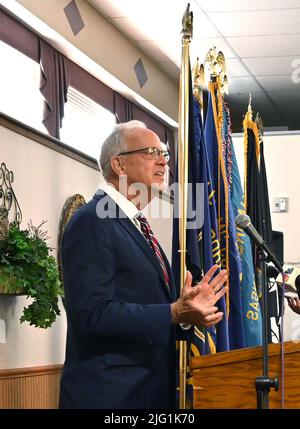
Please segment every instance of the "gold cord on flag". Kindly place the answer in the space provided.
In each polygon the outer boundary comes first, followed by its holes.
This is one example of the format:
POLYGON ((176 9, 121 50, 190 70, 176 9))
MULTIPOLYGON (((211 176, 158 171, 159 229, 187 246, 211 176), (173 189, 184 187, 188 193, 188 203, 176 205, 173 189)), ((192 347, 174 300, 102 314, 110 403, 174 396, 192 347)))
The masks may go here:
MULTIPOLYGON (((221 224, 221 191, 221 180, 224 186, 225 208, 225 235, 226 257, 225 267, 228 273, 230 272, 229 253, 229 228, 228 191, 229 193, 226 171, 223 156, 222 131, 223 125, 223 95, 221 94, 220 81, 217 76, 214 82, 209 84, 209 89, 211 94, 212 100, 213 112, 217 135, 218 149, 218 227, 219 237, 224 234, 221 224), (215 91, 217 91, 218 101, 218 108, 217 110, 215 91)), ((228 287, 228 291, 226 294, 226 300, 227 318, 229 318, 230 307, 229 290, 230 285, 229 282, 229 274, 226 283, 228 287)))

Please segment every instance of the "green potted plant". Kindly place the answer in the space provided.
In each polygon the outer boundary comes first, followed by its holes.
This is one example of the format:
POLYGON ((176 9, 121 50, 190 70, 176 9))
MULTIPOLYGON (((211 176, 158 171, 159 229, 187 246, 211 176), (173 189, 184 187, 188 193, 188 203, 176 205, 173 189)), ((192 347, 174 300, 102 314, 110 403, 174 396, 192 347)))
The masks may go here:
POLYGON ((31 325, 41 328, 47 328, 51 326, 60 312, 58 305, 58 300, 59 296, 63 296, 63 290, 59 279, 59 275, 55 258, 51 254, 51 249, 47 244, 47 232, 42 232, 43 221, 37 228, 30 223, 27 229, 21 230, 18 223, 15 222, 10 224, 2 216, 2 225, 0 221, 0 292, 7 294, 22 294, 33 299, 32 303, 25 307, 22 315, 20 319, 21 322, 27 321, 31 325))

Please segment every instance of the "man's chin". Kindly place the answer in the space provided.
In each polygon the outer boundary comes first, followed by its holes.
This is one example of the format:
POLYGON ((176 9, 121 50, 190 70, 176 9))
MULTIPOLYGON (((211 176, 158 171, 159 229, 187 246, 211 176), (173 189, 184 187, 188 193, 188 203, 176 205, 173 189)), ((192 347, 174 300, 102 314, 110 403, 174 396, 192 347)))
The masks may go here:
POLYGON ((158 194, 160 192, 161 192, 165 191, 166 187, 166 186, 164 181, 160 183, 153 183, 151 184, 151 188, 152 192, 158 194))

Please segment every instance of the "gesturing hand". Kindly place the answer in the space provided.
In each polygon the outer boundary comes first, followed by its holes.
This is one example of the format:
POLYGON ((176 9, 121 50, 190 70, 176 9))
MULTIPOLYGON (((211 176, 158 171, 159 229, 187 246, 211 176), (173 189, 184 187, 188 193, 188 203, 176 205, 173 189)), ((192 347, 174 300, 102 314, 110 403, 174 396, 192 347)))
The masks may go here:
POLYGON ((214 264, 205 275, 200 283, 192 287, 192 277, 190 272, 187 272, 185 283, 180 297, 176 302, 171 304, 172 323, 187 323, 197 325, 202 325, 206 327, 216 324, 222 319, 223 313, 219 311, 215 304, 227 291, 228 287, 222 287, 227 278, 227 274, 226 270, 222 270, 213 280, 212 277, 219 267, 214 264))
POLYGON ((288 301, 289 306, 295 313, 300 314, 300 301, 298 297, 285 297, 289 300, 288 301))

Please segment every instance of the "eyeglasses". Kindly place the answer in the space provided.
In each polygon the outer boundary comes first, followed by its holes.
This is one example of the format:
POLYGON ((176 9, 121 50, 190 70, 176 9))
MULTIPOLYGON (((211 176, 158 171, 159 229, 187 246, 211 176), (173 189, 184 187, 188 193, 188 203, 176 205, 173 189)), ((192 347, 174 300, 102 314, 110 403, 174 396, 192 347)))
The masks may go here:
POLYGON ((126 155, 136 153, 143 153, 149 156, 149 158, 154 159, 158 159, 160 155, 163 155, 166 161, 168 162, 170 159, 170 152, 167 150, 162 150, 156 147, 148 147, 142 149, 131 151, 119 153, 118 156, 121 155, 126 155))

